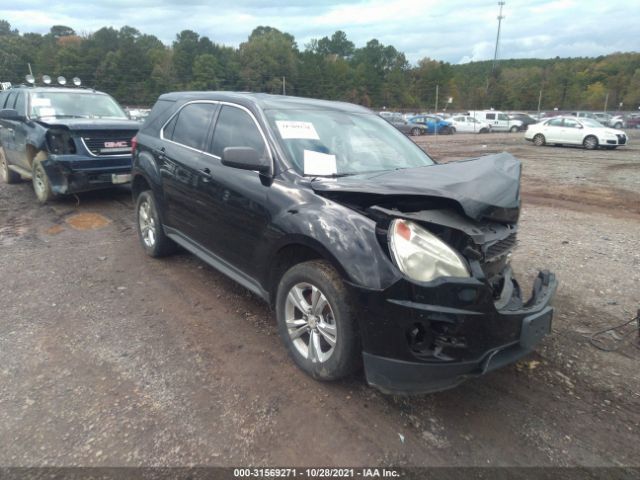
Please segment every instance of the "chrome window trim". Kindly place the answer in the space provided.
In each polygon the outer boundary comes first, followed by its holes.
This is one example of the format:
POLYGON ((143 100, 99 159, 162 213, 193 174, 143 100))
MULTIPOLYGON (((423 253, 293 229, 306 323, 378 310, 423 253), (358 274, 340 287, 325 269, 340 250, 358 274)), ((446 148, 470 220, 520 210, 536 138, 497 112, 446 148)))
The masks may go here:
MULTIPOLYGON (((241 105, 226 101, 210 100, 194 100, 185 103, 175 112, 173 113, 163 125, 160 130, 160 139, 174 144, 219 160, 221 160, 221 157, 208 152, 197 149, 190 146, 179 143, 164 137, 164 130, 169 123, 187 106, 192 104, 205 103, 217 105, 224 105, 240 109, 246 112, 253 121, 261 136, 265 145, 271 167, 272 174, 275 170, 274 160, 270 145, 264 132, 253 113, 247 108, 241 105)), ((213 133, 215 134, 215 124, 213 133)))

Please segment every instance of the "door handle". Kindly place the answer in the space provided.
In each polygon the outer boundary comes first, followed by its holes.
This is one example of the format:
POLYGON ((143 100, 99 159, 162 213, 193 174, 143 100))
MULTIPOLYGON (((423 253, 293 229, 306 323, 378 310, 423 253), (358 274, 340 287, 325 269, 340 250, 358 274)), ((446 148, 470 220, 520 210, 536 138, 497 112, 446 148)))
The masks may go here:
POLYGON ((202 173, 203 183, 207 183, 211 182, 212 179, 211 170, 207 167, 204 168, 199 171, 202 173))
POLYGON ((158 158, 158 159, 162 160, 166 159, 165 150, 164 146, 160 149, 155 151, 155 153, 158 158))

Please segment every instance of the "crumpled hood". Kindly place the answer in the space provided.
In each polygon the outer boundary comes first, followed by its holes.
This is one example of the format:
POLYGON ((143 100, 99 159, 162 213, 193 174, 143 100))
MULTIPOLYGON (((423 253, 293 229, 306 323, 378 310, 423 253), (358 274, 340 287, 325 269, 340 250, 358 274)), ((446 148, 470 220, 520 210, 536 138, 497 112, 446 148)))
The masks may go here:
POLYGON ((61 127, 66 128, 72 131, 112 130, 138 130, 142 124, 136 121, 125 119, 121 120, 115 119, 97 119, 75 118, 56 118, 49 121, 38 120, 40 121, 38 122, 47 127, 61 127))
POLYGON ((519 215, 521 162, 509 153, 505 152, 467 160, 416 168, 398 170, 380 173, 334 178, 318 178, 311 182, 311 187, 319 194, 326 193, 337 194, 362 193, 386 196, 419 196, 451 199, 458 203, 467 216, 479 221, 484 218, 510 222, 516 222, 519 215))

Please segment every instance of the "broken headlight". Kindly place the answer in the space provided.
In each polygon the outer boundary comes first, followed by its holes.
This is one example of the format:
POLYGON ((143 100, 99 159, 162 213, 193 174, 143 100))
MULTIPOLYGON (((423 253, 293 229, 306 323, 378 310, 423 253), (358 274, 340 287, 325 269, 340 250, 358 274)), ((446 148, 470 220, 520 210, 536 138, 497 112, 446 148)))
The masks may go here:
POLYGON ((399 269, 410 278, 417 281, 426 282, 431 281, 439 277, 469 277, 470 273, 464 261, 458 253, 434 235, 412 222, 400 219, 396 219, 391 223, 389 233, 389 245, 394 260, 399 269))
POLYGON ((62 130, 52 130, 47 133, 47 144, 49 151, 54 154, 76 154, 76 146, 68 131, 62 130))

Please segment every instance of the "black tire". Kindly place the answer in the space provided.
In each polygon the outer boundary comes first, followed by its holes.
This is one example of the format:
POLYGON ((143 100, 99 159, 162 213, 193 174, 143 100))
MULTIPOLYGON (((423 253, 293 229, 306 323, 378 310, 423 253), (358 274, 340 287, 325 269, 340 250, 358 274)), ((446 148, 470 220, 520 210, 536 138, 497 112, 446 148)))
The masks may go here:
POLYGON ((519 130, 520 129, 516 126, 512 126, 509 131, 512 133, 518 132, 519 130))
POLYGON ((450 126, 450 134, 452 134, 452 135, 456 133, 456 128, 452 126, 451 128, 450 126))
POLYGON ((618 122, 616 123, 615 124, 613 128, 617 129, 621 129, 623 125, 621 124, 623 123, 618 122))
POLYGON ((7 160, 4 151, 4 149, 0 146, 0 175, 5 183, 9 184, 13 184, 17 183, 21 181, 21 177, 18 173, 14 171, 9 169, 7 160))
POLYGON ((537 146, 544 146, 546 142, 544 135, 540 134, 536 134, 533 138, 533 143, 537 146))
POLYGON ((584 148, 588 150, 594 150, 598 148, 598 138, 592 135, 588 135, 584 140, 583 143, 584 148))
POLYGON ((156 201, 152 191, 148 190, 140 193, 137 198, 136 203, 136 228, 140 242, 146 254, 155 258, 170 255, 176 251, 177 245, 165 234, 157 207, 158 203, 156 201))
POLYGON ((481 128, 479 132, 481 134, 489 133, 489 129, 485 128, 481 128))
POLYGON ((295 265, 284 274, 279 283, 276 298, 276 313, 279 333, 290 355, 299 368, 314 378, 323 381, 337 380, 355 372, 361 364, 361 348, 353 311, 353 303, 350 294, 337 271, 325 260, 314 260, 295 265), (300 286, 308 285, 309 296, 312 287, 316 287, 327 303, 317 302, 324 305, 318 316, 313 314, 310 306, 311 300, 300 286), (297 297, 295 292, 300 292, 298 296, 306 301, 305 305, 310 307, 306 314, 289 299, 297 297), (335 343, 332 347, 323 331, 328 326, 333 326, 335 343), (311 349, 312 338, 317 338, 320 355, 315 348, 311 349), (291 338, 297 332, 305 332, 298 334, 298 338, 291 338), (329 348, 323 351, 322 347, 329 348), (320 358, 328 354, 326 358, 320 358))
POLYGON ((52 192, 51 185, 46 172, 42 165, 41 160, 37 159, 34 159, 32 169, 32 184, 37 198, 40 203, 44 205, 55 198, 55 194, 52 192))
POLYGON ((413 127, 410 132, 412 136, 420 136, 422 133, 421 129, 417 127, 413 127))

